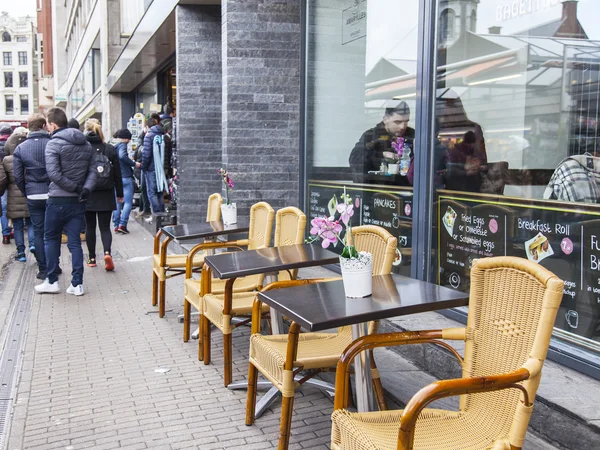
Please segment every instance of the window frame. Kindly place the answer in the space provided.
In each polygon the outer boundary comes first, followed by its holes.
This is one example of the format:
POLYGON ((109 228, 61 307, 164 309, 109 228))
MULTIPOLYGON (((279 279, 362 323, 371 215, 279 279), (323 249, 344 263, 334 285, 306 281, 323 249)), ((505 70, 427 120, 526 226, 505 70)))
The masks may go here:
POLYGON ((29 87, 28 80, 29 82, 28 72, 26 71, 19 71, 19 87, 22 88, 27 88, 29 87), (25 74, 25 82, 24 84, 22 83, 23 79, 21 78, 23 74, 24 76, 25 74))
POLYGON ((12 66, 12 52, 10 51, 3 51, 3 65, 6 66, 12 66))
POLYGON ((27 51, 18 51, 18 62, 20 66, 24 66, 28 64, 28 58, 27 51))
POLYGON ((15 115, 14 95, 12 94, 5 94, 4 96, 5 110, 5 114, 8 115, 15 115), (12 101, 12 106, 10 109, 8 106, 9 99, 11 103, 12 101))
POLYGON ((27 94, 20 94, 19 97, 19 101, 20 111, 21 115, 28 114, 30 109, 29 106, 29 95, 27 94), (24 99, 26 103, 26 108, 23 108, 23 103, 24 99))
POLYGON ((5 71, 4 74, 3 79, 4 77, 4 88, 13 88, 14 86, 14 79, 13 72, 11 71, 5 71))

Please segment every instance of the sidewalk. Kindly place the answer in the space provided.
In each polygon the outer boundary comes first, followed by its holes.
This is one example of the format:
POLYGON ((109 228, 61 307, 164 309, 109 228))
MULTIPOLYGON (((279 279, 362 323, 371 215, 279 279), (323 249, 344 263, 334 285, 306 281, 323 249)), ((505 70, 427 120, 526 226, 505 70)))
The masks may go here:
MULTIPOLYGON (((182 343, 182 327, 176 316, 182 312, 182 276, 167 282, 167 316, 160 320, 151 304, 151 268, 152 238, 139 224, 131 223, 131 234, 114 236, 113 251, 116 268, 114 273, 105 273, 102 262, 95 269, 85 268, 84 297, 34 294, 22 368, 7 449, 145 449, 222 449, 240 446, 247 449, 277 448, 281 402, 277 402, 251 427, 244 426, 246 391, 229 391, 223 387, 221 350, 213 347, 213 363, 207 367, 197 360, 197 341, 182 343), (154 372, 159 368, 170 369, 165 373, 154 372)), ((305 386, 296 393, 290 449, 329 449, 332 401, 318 390, 305 386)), ((391 353, 379 353, 382 371, 396 373, 399 382, 414 392, 432 380, 419 376, 420 371, 411 364, 391 365, 391 353)), ((234 380, 246 379, 249 328, 243 327, 234 334, 234 380)), ((70 280, 70 255, 63 245, 61 288, 65 290, 70 280)), ((529 433, 525 448, 534 450, 555 448, 529 433)), ((31 259, 26 272, 27 282, 34 284, 35 270, 31 259)), ((217 333, 212 345, 219 347, 222 341, 217 333)))
MULTIPOLYGON (((242 446, 246 449, 263 449, 277 447, 280 407, 279 401, 250 427, 244 426, 246 391, 229 391, 223 387, 221 350, 214 348, 212 365, 206 366, 197 360, 197 341, 182 343, 182 327, 176 316, 182 312, 182 276, 167 283, 167 316, 160 320, 151 304, 151 268, 152 238, 141 226, 132 222, 129 236, 114 235, 113 251, 116 268, 114 273, 106 273, 101 262, 94 270, 86 267, 84 277, 85 296, 79 297, 65 295, 34 295, 22 370, 7 449, 145 449, 179 449, 188 448, 219 449, 242 446), (168 373, 156 373, 156 368, 169 368, 168 373)), ((305 387, 297 395, 290 448, 327 448, 330 438, 330 417, 333 403, 317 390, 305 387)), ((244 327, 242 331, 246 338, 239 336, 239 329, 234 338, 234 380, 244 379, 247 373, 248 329, 244 327)), ((70 255, 63 245, 61 289, 66 289, 70 280, 70 255)), ((222 339, 214 338, 214 346, 220 346, 222 339)))

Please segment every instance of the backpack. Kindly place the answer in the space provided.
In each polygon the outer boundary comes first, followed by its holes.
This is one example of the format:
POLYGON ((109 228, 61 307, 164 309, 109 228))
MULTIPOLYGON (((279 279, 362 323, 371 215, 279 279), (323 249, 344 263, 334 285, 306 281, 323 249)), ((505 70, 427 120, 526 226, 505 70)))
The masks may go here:
POLYGON ((104 153, 105 146, 101 145, 94 149, 94 154, 92 158, 92 164, 97 172, 97 178, 94 190, 106 190, 114 188, 114 183, 112 165, 111 161, 104 153))

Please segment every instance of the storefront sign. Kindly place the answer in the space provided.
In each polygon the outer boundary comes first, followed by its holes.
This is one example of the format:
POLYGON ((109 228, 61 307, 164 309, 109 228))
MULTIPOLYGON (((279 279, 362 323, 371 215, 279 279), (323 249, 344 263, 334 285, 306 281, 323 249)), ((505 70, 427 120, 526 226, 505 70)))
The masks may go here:
POLYGON ((474 196, 464 195, 458 197, 441 195, 438 200, 438 253, 439 283, 464 291, 468 290, 470 283, 470 269, 475 258, 507 255, 525 258, 547 268, 565 281, 564 295, 555 326, 587 338, 597 338, 600 334, 600 240, 600 211, 583 211, 575 206, 570 209, 567 204, 564 209, 545 202, 520 201, 515 199, 505 202, 491 202, 474 196))
POLYGON ((353 6, 352 6, 342 11, 342 45, 366 36, 367 22, 367 4, 366 0, 355 0, 353 6))
POLYGON ((560 0, 513 0, 504 3, 496 7, 496 21, 504 21, 516 18, 524 15, 536 13, 557 5, 562 1, 560 0))
MULTIPOLYGON (((335 215, 337 204, 341 202, 341 198, 345 187, 347 195, 352 198, 355 212, 352 218, 352 225, 377 225, 385 229, 398 239, 398 247, 393 272, 405 275, 410 275, 410 259, 412 243, 412 204, 413 200, 412 189, 408 188, 381 190, 367 188, 339 183, 309 182, 309 221, 317 217, 330 216, 335 215)), ((333 251, 341 251, 339 244, 333 251)))

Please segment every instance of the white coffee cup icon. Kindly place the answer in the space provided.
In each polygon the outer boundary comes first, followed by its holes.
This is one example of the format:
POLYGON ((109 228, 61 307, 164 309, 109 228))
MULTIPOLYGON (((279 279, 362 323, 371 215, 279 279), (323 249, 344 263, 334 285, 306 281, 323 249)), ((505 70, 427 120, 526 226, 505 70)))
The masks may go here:
POLYGON ((577 312, 573 310, 569 310, 565 315, 565 318, 567 322, 570 327, 576 329, 578 326, 578 312, 577 312))

